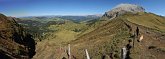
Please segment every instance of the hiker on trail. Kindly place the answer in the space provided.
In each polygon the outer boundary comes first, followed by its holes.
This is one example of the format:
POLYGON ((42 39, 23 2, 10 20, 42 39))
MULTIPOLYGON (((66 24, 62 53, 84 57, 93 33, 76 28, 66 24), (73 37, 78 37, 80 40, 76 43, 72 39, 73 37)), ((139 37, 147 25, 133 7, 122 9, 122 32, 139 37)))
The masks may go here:
POLYGON ((137 38, 139 34, 139 28, 137 26, 136 32, 137 38))

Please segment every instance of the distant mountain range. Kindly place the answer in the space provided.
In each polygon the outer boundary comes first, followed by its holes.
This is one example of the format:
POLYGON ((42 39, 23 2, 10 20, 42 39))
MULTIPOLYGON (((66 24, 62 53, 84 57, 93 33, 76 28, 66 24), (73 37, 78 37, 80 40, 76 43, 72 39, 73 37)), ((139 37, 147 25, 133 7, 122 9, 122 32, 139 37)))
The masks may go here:
POLYGON ((35 16, 16 18, 9 18, 9 19, 3 15, 0 14, 0 46, 7 48, 8 49, 0 49, 0 57, 2 55, 10 57, 23 59, 23 57, 28 57, 24 59, 28 59, 30 58, 39 59, 70 59, 68 58, 75 59, 86 59, 87 52, 88 54, 90 59, 164 59, 165 57, 165 23, 165 17, 161 16, 145 11, 145 9, 141 6, 140 6, 133 4, 120 4, 111 10, 106 12, 103 16, 101 15, 76 16, 35 16), (36 42, 37 42, 36 46, 36 51, 34 44, 36 42), (35 39, 35 42, 32 40, 33 37, 35 39), (26 37, 27 34, 25 33, 31 33, 27 36, 26 37), (25 38, 29 38, 28 40, 25 38), (32 38, 31 35, 33 36, 32 38), (28 41, 31 40, 33 41, 28 41), (70 47, 69 49, 67 48, 70 47))
MULTIPOLYGON (((95 21, 96 20, 88 21, 90 24, 90 26, 86 25, 70 23, 65 25, 55 26, 57 25, 53 25, 52 24, 51 29, 55 29, 60 28, 59 32, 55 32, 51 33, 51 36, 46 37, 49 38, 48 41, 40 41, 43 43, 40 43, 36 46, 40 49, 37 49, 38 53, 33 57, 36 58, 51 59, 51 58, 55 59, 57 58, 61 59, 64 58, 68 58, 68 52, 64 52, 68 49, 65 47, 68 47, 67 44, 71 44, 71 58, 80 59, 85 59, 86 55, 84 50, 87 49, 89 53, 90 58, 94 59, 150 59, 154 58, 163 59, 165 58, 165 43, 164 45, 165 39, 164 41, 165 35, 165 18, 161 16, 159 16, 155 14, 146 12, 145 9, 140 6, 132 4, 122 4, 109 11, 104 14, 103 17, 99 18, 99 20, 95 21), (126 52, 125 58, 123 58, 122 52, 123 53, 124 53, 122 49, 125 48, 126 50, 125 54, 126 52), (85 27, 86 31, 80 31, 84 29, 85 27), (61 55, 58 55, 60 51, 61 55), (76 30, 71 30, 69 29, 74 29, 76 30), (45 44, 46 46, 48 48, 45 48, 45 44), (40 52, 42 51, 46 51, 46 52, 40 52), (43 56, 42 54, 47 54, 43 56), (47 51, 51 51, 49 52, 48 53, 47 51), (142 40, 139 39, 142 38, 142 40), (80 28, 77 27, 82 27, 80 28), (86 33, 84 34, 81 33, 86 33), (48 46, 46 45, 49 44, 48 46), (57 48, 55 49, 52 48, 57 48)), ((71 17, 66 17, 69 18, 71 17)))
POLYGON ((77 21, 77 22, 89 20, 97 19, 103 16, 100 14, 96 14, 98 15, 93 15, 79 16, 71 16, 73 15, 69 16, 51 16, 53 15, 49 16, 30 16, 24 17, 20 17, 20 19, 29 20, 38 20, 49 21, 50 20, 60 18, 58 19, 70 20, 77 21))

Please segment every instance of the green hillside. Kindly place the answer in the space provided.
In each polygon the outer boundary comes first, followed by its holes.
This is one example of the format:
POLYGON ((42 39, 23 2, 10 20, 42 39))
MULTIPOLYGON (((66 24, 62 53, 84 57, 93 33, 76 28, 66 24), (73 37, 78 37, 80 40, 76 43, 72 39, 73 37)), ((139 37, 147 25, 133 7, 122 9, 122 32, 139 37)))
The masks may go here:
POLYGON ((148 27, 149 28, 150 28, 161 31, 161 32, 165 32, 165 18, 151 13, 138 13, 138 15, 128 15, 124 16, 127 20, 133 23, 137 24, 148 27))
POLYGON ((139 39, 139 36, 138 38, 136 37, 134 48, 131 48, 130 49, 130 54, 127 56, 130 58, 136 59, 157 58, 164 58, 163 53, 165 47, 164 42, 165 42, 163 39, 165 34, 164 29, 164 21, 165 19, 161 17, 154 14, 141 12, 136 14, 128 13, 125 14, 115 18, 111 20, 103 18, 99 19, 101 20, 91 22, 90 20, 89 22, 75 23, 70 21, 66 21, 66 23, 61 25, 50 25, 48 28, 51 30, 57 30, 54 32, 46 33, 50 35, 48 35, 46 40, 39 42, 37 47, 38 47, 37 51, 40 52, 36 54, 34 58, 50 58, 49 56, 54 55, 52 58, 57 58, 62 59, 60 58, 66 57, 67 59, 67 52, 63 52, 68 48, 66 48, 68 43, 71 44, 71 55, 78 59, 84 59, 86 58, 84 50, 87 49, 91 58, 94 59, 109 58, 120 59, 121 57, 121 48, 126 47, 127 45, 131 45, 129 46, 133 47, 133 42, 132 42, 134 38, 133 36, 135 32, 137 27, 138 27, 140 31, 140 35, 138 36, 142 35, 144 36, 144 40, 141 42, 137 42, 137 39, 139 39), (50 51, 45 53, 45 50, 49 50, 50 51), (48 53, 50 52, 54 52, 54 54, 52 54, 48 53), (39 54, 43 54, 47 54, 44 56, 39 54), (46 46, 49 48, 44 48, 44 46, 46 46), (150 50, 150 47, 154 47, 156 48, 151 48, 150 50), (56 53, 60 53, 61 54, 56 54, 56 53), (61 49, 60 51, 58 50, 61 49))

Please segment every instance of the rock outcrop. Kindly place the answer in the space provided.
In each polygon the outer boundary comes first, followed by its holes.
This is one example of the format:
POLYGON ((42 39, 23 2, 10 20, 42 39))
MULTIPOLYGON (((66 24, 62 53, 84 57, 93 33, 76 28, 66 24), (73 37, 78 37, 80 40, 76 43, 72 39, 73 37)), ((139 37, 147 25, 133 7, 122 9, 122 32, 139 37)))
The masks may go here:
POLYGON ((33 57, 34 54, 35 56, 35 42, 31 35, 25 32, 24 28, 19 25, 15 20, 17 18, 8 17, 4 16, 6 15, 0 14, 0 58, 3 59, 28 59, 33 57))
POLYGON ((116 6, 116 7, 109 11, 104 14, 103 17, 105 16, 106 17, 112 18, 116 17, 120 15, 122 15, 129 12, 131 13, 144 12, 145 12, 145 9, 142 7, 137 5, 131 4, 120 4, 116 6))

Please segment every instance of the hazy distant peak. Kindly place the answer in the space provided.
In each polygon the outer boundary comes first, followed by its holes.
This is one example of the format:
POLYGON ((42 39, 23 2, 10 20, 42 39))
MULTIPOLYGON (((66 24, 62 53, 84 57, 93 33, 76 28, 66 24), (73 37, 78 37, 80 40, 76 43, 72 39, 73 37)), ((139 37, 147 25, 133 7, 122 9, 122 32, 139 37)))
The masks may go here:
POLYGON ((111 18, 114 17, 121 15, 127 12, 135 13, 140 12, 145 12, 145 9, 143 7, 133 4, 120 4, 118 5, 111 10, 105 13, 104 16, 107 16, 111 18))
POLYGON ((95 16, 101 17, 103 15, 101 14, 95 14, 95 16))

